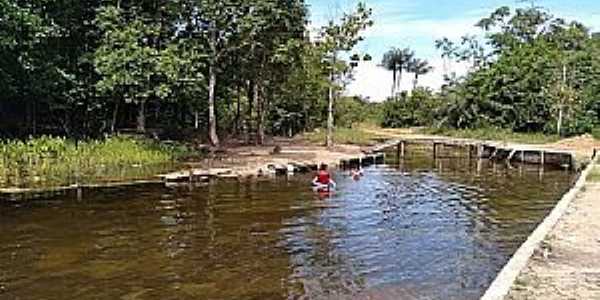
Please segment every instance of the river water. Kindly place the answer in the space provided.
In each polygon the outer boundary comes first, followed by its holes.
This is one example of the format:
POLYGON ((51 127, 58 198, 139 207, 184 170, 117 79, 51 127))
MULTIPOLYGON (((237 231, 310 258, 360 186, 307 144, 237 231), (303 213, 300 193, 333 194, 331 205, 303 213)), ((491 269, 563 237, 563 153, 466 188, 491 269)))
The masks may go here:
POLYGON ((166 187, 154 185, 84 193, 82 200, 67 196, 45 201, 0 205, 0 299, 464 299, 478 299, 504 264, 574 181, 574 175, 560 170, 546 170, 542 173, 535 167, 520 167, 461 159, 433 160, 417 156, 412 159, 366 168, 364 177, 357 182, 342 172, 336 172, 337 192, 328 195, 316 193, 308 187, 308 175, 241 183, 233 182, 193 187, 166 187))

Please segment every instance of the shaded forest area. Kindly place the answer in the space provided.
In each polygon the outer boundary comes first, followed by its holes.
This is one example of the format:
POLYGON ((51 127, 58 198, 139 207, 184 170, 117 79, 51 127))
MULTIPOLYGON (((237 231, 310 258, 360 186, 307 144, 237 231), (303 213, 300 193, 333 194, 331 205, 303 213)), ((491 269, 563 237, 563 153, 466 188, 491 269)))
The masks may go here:
MULTIPOLYGON (((326 24, 313 39, 308 34, 308 10, 303 0, 199 0, 85 1, 0 0, 0 105, 0 138, 21 138, 46 134, 66 136, 77 139, 95 138, 124 129, 153 133, 165 138, 198 137, 216 146, 222 137, 242 136, 261 145, 267 134, 291 135, 327 125, 333 130, 333 102, 350 76, 350 70, 357 63, 338 58, 338 52, 351 50, 361 39, 360 32, 371 24, 371 11, 360 3, 354 11, 326 24)), ((363 55, 352 58, 356 60, 363 59, 363 55)))

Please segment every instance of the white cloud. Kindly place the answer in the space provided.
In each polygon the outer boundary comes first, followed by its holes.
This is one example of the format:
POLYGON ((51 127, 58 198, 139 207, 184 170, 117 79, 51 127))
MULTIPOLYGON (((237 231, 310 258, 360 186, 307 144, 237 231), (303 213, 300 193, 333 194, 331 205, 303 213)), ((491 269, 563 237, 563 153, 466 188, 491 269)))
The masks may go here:
MULTIPOLYGON (((346 94, 352 96, 362 96, 374 102, 381 102, 391 95, 391 89, 393 78, 392 73, 380 66, 375 62, 361 62, 355 70, 355 80, 346 88, 346 94)), ((465 75, 469 69, 468 63, 453 63, 445 69, 442 58, 430 60, 430 64, 434 67, 434 71, 419 78, 418 86, 428 87, 437 90, 444 84, 444 76, 445 72, 455 72, 458 76, 465 75)), ((410 73, 403 73, 401 84, 401 90, 410 90, 413 84, 414 74, 410 73)))

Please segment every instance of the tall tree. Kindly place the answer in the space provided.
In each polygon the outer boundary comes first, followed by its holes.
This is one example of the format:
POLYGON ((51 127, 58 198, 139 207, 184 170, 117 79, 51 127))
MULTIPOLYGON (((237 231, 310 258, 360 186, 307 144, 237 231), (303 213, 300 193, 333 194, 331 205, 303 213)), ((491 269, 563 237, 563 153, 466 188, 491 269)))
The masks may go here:
POLYGON ((196 47, 191 49, 203 53, 206 57, 206 76, 207 82, 208 130, 208 140, 214 146, 219 146, 220 142, 217 132, 216 99, 216 90, 218 83, 218 75, 222 68, 221 65, 228 52, 233 50, 239 46, 238 35, 240 28, 245 21, 246 13, 240 1, 230 0, 186 0, 183 5, 188 9, 183 11, 187 37, 201 39, 206 47, 201 50, 196 47))
POLYGON ((328 65, 330 72, 330 84, 328 96, 328 107, 327 130, 326 143, 327 147, 333 147, 334 115, 334 108, 336 83, 339 73, 343 69, 339 67, 338 54, 341 51, 350 51, 362 38, 359 33, 373 24, 371 19, 372 10, 366 7, 364 3, 360 2, 357 6, 356 11, 344 14, 339 23, 332 21, 322 28, 320 35, 321 39, 320 43, 323 48, 328 60, 328 65))
POLYGON ((384 56, 381 65, 393 72, 392 97, 395 97, 398 92, 400 91, 403 72, 410 70, 410 64, 414 57, 414 52, 408 48, 398 49, 400 48, 393 48, 384 54, 384 56))
POLYGON ((417 88, 418 82, 420 76, 425 75, 433 71, 433 67, 429 65, 429 62, 425 60, 417 59, 413 59, 409 64, 408 72, 410 72, 414 74, 413 85, 413 91, 417 88))
POLYGON ((138 105, 137 128, 138 132, 145 132, 146 126, 146 104, 150 98, 164 98, 170 91, 167 86, 156 81, 156 77, 161 77, 160 63, 162 52, 153 42, 157 39, 161 31, 161 26, 153 21, 149 22, 142 17, 139 7, 134 6, 127 9, 113 6, 104 6, 96 18, 103 35, 102 42, 94 54, 94 61, 97 72, 102 76, 97 85, 98 90, 108 95, 116 95, 126 102, 132 102, 138 105))
POLYGON ((397 80, 397 76, 399 65, 398 53, 398 49, 392 48, 385 53, 382 60, 381 66, 392 72, 392 76, 393 80, 392 79, 391 97, 394 97, 396 93, 397 80))

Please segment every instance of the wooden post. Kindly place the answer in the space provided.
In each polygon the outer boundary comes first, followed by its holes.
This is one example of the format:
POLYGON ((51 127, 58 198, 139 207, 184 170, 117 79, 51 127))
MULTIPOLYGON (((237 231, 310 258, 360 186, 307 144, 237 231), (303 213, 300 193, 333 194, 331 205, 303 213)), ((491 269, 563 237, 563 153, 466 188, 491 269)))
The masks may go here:
POLYGON ((437 149, 438 145, 435 141, 433 144, 433 158, 436 159, 437 159, 437 149))
POLYGON ((544 151, 540 151, 540 163, 542 166, 545 165, 545 153, 544 151))
POLYGON ((525 161, 525 151, 521 151, 521 163, 524 163, 525 161))
POLYGON ((401 141, 400 143, 401 155, 403 159, 405 156, 405 141, 401 141))
POLYGON ((484 148, 483 144, 477 144, 476 147, 477 154, 477 158, 479 159, 483 158, 484 154, 484 148))
POLYGON ((519 167, 519 177, 522 177, 523 175, 523 164, 520 164, 519 167))
POLYGON ((471 145, 468 145, 468 154, 469 160, 472 160, 473 152, 473 145, 469 144, 471 145))
POLYGON ((399 142, 397 145, 397 149, 396 149, 397 151, 396 152, 398 161, 400 160, 401 154, 401 143, 403 142, 399 142))

